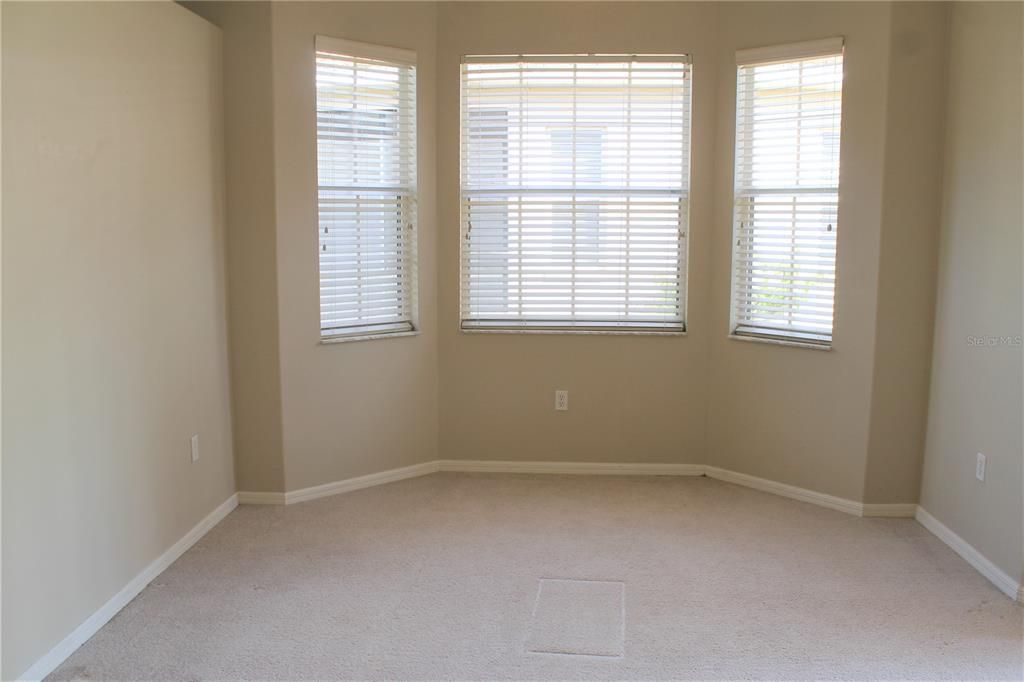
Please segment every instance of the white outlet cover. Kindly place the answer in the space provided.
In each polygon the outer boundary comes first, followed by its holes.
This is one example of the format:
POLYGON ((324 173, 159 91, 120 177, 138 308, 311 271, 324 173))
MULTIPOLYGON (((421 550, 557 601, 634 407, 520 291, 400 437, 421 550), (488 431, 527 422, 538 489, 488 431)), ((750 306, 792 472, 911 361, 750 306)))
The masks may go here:
POLYGON ((987 458, 983 453, 977 453, 976 466, 976 478, 980 481, 984 481, 986 476, 987 458))
POLYGON ((195 434, 190 438, 191 456, 191 461, 194 463, 199 460, 199 434, 195 434))

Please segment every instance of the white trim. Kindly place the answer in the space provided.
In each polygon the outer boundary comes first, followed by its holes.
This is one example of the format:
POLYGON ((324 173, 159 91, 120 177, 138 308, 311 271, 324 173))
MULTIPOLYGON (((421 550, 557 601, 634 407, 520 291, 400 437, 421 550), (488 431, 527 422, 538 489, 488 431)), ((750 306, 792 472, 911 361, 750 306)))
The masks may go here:
POLYGON ((417 62, 417 56, 415 51, 406 49, 359 42, 322 35, 315 35, 315 50, 346 56, 407 64, 415 67, 417 62))
POLYGON ((699 476, 705 474, 705 466, 696 464, 660 463, 612 463, 590 462, 566 462, 475 460, 438 460, 439 471, 537 474, 579 474, 602 475, 634 475, 699 476))
POLYGON ((691 64, 690 54, 680 53, 650 54, 610 53, 562 53, 560 54, 528 54, 462 55, 461 64, 483 63, 487 64, 500 63, 620 63, 627 62, 678 63, 691 64))
POLYGON ((347 335, 321 336, 319 343, 325 345, 381 339, 417 336, 421 333, 417 328, 409 331, 401 331, 377 333, 347 335))
POLYGON ((292 504, 334 495, 405 479, 424 475, 438 471, 438 460, 384 471, 316 486, 301 489, 284 493, 285 504, 292 504))
POLYGON ((738 334, 734 332, 727 336, 728 340, 768 344, 778 346, 785 346, 808 349, 823 351, 831 351, 833 347, 831 342, 827 343, 815 343, 803 341, 781 338, 775 338, 750 334, 738 334))
POLYGON ((233 494, 205 517, 173 545, 149 565, 116 594, 20 676, 18 680, 32 681, 41 680, 52 672, 83 644, 98 631, 157 577, 232 511, 238 504, 238 494, 233 494))
POLYGON ((823 39, 780 45, 738 50, 736 54, 736 63, 740 66, 746 66, 804 59, 842 54, 844 45, 844 37, 833 37, 823 39))
POLYGON ((488 460, 435 460, 427 462, 287 492, 238 492, 239 504, 274 505, 293 504, 441 471, 462 472, 541 474, 641 475, 677 475, 700 476, 705 474, 705 466, 695 464, 684 464, 565 462, 527 462, 488 460))
POLYGON ((918 522, 947 545, 1004 593, 1017 601, 1024 602, 1024 588, 1014 579, 993 563, 975 548, 919 505, 914 517, 918 522))
POLYGON ((659 331, 653 330, 627 329, 606 330, 584 329, 554 328, 527 328, 523 327, 515 328, 510 327, 504 328, 497 327, 493 328, 471 327, 461 326, 460 331, 467 334, 509 334, 574 335, 613 336, 682 337, 688 336, 685 330, 663 330, 659 331))
POLYGON ((238 492, 240 504, 292 504, 441 471, 447 472, 575 475, 698 476, 702 475, 800 501, 858 516, 910 518, 914 515, 916 504, 866 504, 770 480, 706 465, 678 463, 626 463, 584 462, 478 460, 441 459, 288 492, 238 492))
POLYGON ((809 503, 854 515, 861 516, 863 512, 863 507, 862 503, 774 481, 711 466, 706 466, 706 475, 713 478, 774 494, 784 497, 809 503))

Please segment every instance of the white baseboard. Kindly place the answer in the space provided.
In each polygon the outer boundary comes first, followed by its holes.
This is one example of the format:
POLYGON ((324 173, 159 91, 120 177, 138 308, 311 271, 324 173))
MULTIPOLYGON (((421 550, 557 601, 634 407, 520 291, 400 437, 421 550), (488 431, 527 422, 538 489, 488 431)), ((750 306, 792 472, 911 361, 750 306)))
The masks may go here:
POLYGON ((279 492, 238 492, 238 501, 242 504, 293 504, 441 471, 491 473, 624 475, 684 475, 699 476, 704 474, 704 465, 684 464, 554 462, 528 462, 485 460, 435 460, 427 462, 283 493, 279 492))
POLYGON ((705 466, 697 464, 657 463, 612 463, 590 462, 567 462, 472 460, 436 460, 440 471, 494 473, 551 474, 627 475, 702 476, 705 472, 705 466))
POLYGON ((859 516, 863 515, 863 504, 858 502, 774 481, 711 466, 705 467, 706 475, 713 478, 793 499, 859 516))
POLYGON ((438 460, 387 470, 380 472, 306 488, 284 493, 284 504, 290 504, 307 501, 360 489, 433 473, 439 471, 438 460))
POLYGON ((121 590, 18 678, 27 681, 42 680, 54 670, 110 620, 149 584, 235 508, 238 504, 238 494, 233 494, 197 524, 172 546, 136 576, 121 590))
POLYGON ((239 504, 274 505, 287 505, 316 499, 432 473, 439 471, 439 460, 427 462, 337 481, 287 492, 261 492, 239 491, 238 496, 239 504))
POLYGON ((918 522, 952 549, 1003 592, 1017 601, 1024 602, 1024 589, 1019 583, 988 559, 975 548, 923 508, 918 505, 915 517, 918 522))
POLYGON ((661 463, 554 462, 549 461, 462 460, 442 459, 288 492, 238 492, 240 504, 292 504, 440 471, 475 473, 616 475, 706 476, 858 516, 885 517, 913 517, 917 504, 866 504, 774 481, 701 464, 661 463))

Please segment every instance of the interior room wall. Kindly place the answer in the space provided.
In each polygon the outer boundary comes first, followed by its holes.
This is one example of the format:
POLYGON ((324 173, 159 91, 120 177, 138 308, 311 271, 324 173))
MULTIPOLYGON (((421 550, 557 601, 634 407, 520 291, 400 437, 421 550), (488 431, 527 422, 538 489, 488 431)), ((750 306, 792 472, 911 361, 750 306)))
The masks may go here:
POLYGON ((435 175, 436 5, 431 3, 286 2, 272 5, 273 130, 280 352, 284 461, 287 490, 294 490, 438 458, 438 351, 435 175), (414 50, 417 54, 419 335, 407 337, 327 344, 319 344, 319 322, 314 38, 316 34, 414 50))
POLYGON ((889 49, 889 70, 877 304, 872 393, 864 498, 867 503, 903 503, 917 501, 920 485, 927 416, 941 198, 946 86, 946 55, 949 3, 903 2, 892 4, 889 49))
POLYGON ((439 106, 439 311, 441 398, 440 451, 443 457, 455 459, 702 463, 706 448, 704 433, 708 373, 707 344, 711 333, 707 300, 711 230, 712 169, 716 104, 718 10, 714 5, 698 3, 595 3, 441 2, 438 24, 439 106), (692 167, 687 319, 687 336, 573 335, 466 333, 459 331, 459 123, 460 57, 469 53, 688 53, 693 59, 692 167), (569 390, 569 411, 555 412, 553 405, 555 389, 569 390))
POLYGON ((226 319, 220 37, 218 29, 173 3, 32 3, 3 3, 3 367, 3 679, 15 679, 234 492, 226 319), (200 460, 190 462, 191 434, 200 436, 200 460))
POLYGON ((273 99, 270 3, 241 1, 228 3, 200 1, 180 3, 222 28, 224 83, 225 146, 227 176, 227 233, 229 324, 235 466, 238 488, 245 491, 281 491, 285 489, 282 421, 275 205, 273 99))
POLYGON ((718 117, 715 176, 715 200, 708 330, 712 379, 706 387, 709 406, 707 445, 709 463, 728 469, 849 499, 862 501, 869 428, 878 290, 889 68, 890 5, 881 3, 754 3, 722 3, 718 46, 718 117), (833 346, 830 351, 729 339, 729 322, 735 117, 735 50, 817 39, 832 36, 845 37, 841 165, 837 255, 837 278, 833 346))
POLYGON ((274 196, 283 467, 289 491, 440 457, 467 459, 706 463, 859 501, 915 502, 926 401, 930 281, 934 271, 935 212, 900 213, 899 197, 913 195, 913 204, 934 202, 938 179, 909 169, 902 153, 936 142, 938 122, 895 136, 894 151, 886 153, 887 132, 905 125, 903 107, 919 111, 941 98, 941 63, 929 61, 941 42, 942 9, 934 5, 903 9, 886 4, 831 3, 715 4, 688 3, 454 3, 402 7, 357 3, 281 3, 271 7, 272 133, 249 132, 247 144, 274 148, 261 162, 274 168, 272 181, 260 184, 274 196), (471 334, 459 332, 459 62, 462 54, 516 52, 687 52, 694 58, 693 167, 686 336, 471 334), (735 50, 830 36, 846 36, 846 72, 836 333, 831 352, 728 340, 735 50), (315 221, 312 35, 316 33, 417 49, 420 54, 420 301, 423 332, 419 337, 330 345, 317 344, 315 221), (554 389, 570 390, 570 411, 552 410, 554 389), (913 238, 924 258, 901 268, 913 238), (890 297, 879 285, 902 285, 906 291, 890 297), (918 19, 932 21, 927 30, 912 28, 918 19), (436 113, 436 185, 433 168, 436 113))
MULTIPOLYGON (((915 502, 926 396, 931 260, 924 258, 910 276, 899 267, 911 238, 919 238, 926 254, 935 222, 922 211, 911 231, 895 203, 901 194, 926 204, 938 180, 918 180, 885 145, 887 130, 903 125, 901 107, 924 107, 935 100, 941 67, 928 61, 942 35, 909 27, 920 17, 941 25, 941 8, 895 9, 888 4, 826 3, 721 4, 683 3, 454 3, 401 6, 360 3, 280 3, 271 7, 272 133, 248 132, 248 145, 274 148, 260 162, 273 168, 273 180, 261 184, 274 198, 283 465, 289 491, 435 458, 467 459, 706 463, 860 501, 873 481, 872 501, 915 502), (686 336, 477 334, 459 332, 459 62, 462 54, 514 52, 688 52, 694 60, 693 169, 686 336), (735 49, 832 36, 846 36, 847 69, 835 348, 828 352, 727 340, 731 230, 735 49), (329 345, 318 344, 315 245, 315 152, 311 37, 317 33, 414 49, 420 53, 420 314, 423 331, 418 337, 329 345), (570 411, 553 411, 553 390, 570 390, 570 411), (912 285, 891 301, 878 284, 901 283, 912 285), (929 78, 913 80, 923 67, 929 78)), ((938 129, 934 123, 902 143, 901 151, 925 145, 938 129)))
POLYGON ((920 505, 1017 581, 1024 572, 1022 486, 1022 400, 1022 220, 1021 188, 1024 183, 1022 167, 1022 6, 1018 3, 986 3, 962 2, 951 7, 945 165, 934 345, 924 470, 920 505), (985 482, 975 479, 975 459, 978 452, 986 454, 988 464, 985 482))

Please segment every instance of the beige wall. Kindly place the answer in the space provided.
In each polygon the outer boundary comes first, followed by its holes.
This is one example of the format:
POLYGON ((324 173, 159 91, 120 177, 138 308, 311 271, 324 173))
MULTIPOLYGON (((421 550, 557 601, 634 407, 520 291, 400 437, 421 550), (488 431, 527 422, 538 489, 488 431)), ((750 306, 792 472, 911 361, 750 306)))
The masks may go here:
POLYGON ((274 4, 242 2, 183 2, 224 30, 225 60, 231 320, 236 456, 240 491, 295 490, 438 458, 438 370, 435 153, 436 5, 432 3, 287 2, 274 4), (418 54, 418 172, 419 336, 330 344, 319 344, 314 41, 316 34, 410 49, 418 54))
POLYGON ((671 462, 703 462, 858 500, 915 501, 925 408, 935 231, 935 211, 906 212, 904 205, 933 205, 938 185, 936 174, 916 174, 903 152, 926 147, 936 159, 937 121, 903 134, 910 118, 941 99, 941 62, 932 59, 940 50, 945 9, 930 4, 906 8, 887 4, 515 3, 294 3, 190 4, 226 29, 231 324, 238 477, 243 490, 292 490, 440 457, 456 458, 671 462), (471 334, 458 332, 458 62, 464 53, 570 51, 590 52, 679 51, 693 55, 695 79, 688 324, 687 337, 471 334), (846 71, 836 334, 832 352, 727 340, 735 71, 733 53, 740 48, 831 36, 846 37, 846 71), (330 345, 318 344, 313 51, 315 33, 415 49, 419 54, 420 336, 330 345), (565 414, 550 409, 554 388, 569 389, 572 408, 565 414))
POLYGON ((264 491, 283 490, 284 481, 278 324, 277 275, 273 180, 273 145, 253 144, 252 140, 271 140, 273 135, 270 24, 270 9, 267 4, 242 2, 224 17, 224 78, 225 136, 228 187, 227 215, 228 279, 230 347, 237 485, 240 490, 264 491))
POLYGON ((276 195, 278 296, 284 460, 287 491, 435 459, 437 455, 438 328, 436 311, 435 88, 436 6, 428 3, 320 3, 288 2, 272 6, 274 173, 276 195), (315 119, 314 36, 318 34, 409 49, 417 51, 419 320, 421 332, 418 336, 320 345, 319 318, 315 119))
POLYGON ((871 410, 864 497, 867 503, 898 503, 916 501, 920 486, 928 401, 942 179, 948 4, 921 2, 894 3, 890 36, 890 56, 882 208, 882 219, 871 410))
MULTIPOLYGON (((885 147, 888 130, 903 127, 902 109, 936 101, 942 66, 922 58, 940 45, 944 9, 931 5, 908 11, 885 4, 800 3, 796 4, 606 3, 458 3, 401 5, 354 3, 280 3, 271 8, 272 135, 249 137, 266 147, 274 179, 257 184, 274 194, 283 467, 288 491, 439 457, 443 458, 644 462, 704 462, 857 500, 908 502, 915 501, 926 400, 928 338, 935 216, 923 213, 908 229, 894 197, 913 195, 915 202, 936 202, 938 182, 934 175, 920 181, 885 147), (686 337, 470 334, 458 331, 458 73, 461 54, 507 52, 686 52, 693 56, 695 74, 688 321, 686 337), (825 352, 727 340, 728 319, 735 49, 831 36, 846 36, 847 69, 835 348, 825 352), (317 33, 414 49, 420 53, 420 222, 421 336, 324 346, 317 343, 315 168, 312 37, 317 33), (920 241, 926 256, 909 276, 900 266, 909 236, 920 241), (557 414, 551 405, 555 388, 570 390, 571 411, 557 414), (907 295, 890 300, 878 285, 899 283, 904 277, 907 295), (921 47, 906 51, 916 21, 932 22, 916 34, 921 47), (916 90, 898 85, 921 71, 928 77, 916 90), (895 323, 879 332, 878 321, 895 323)), ((937 141, 936 123, 905 143, 902 149, 937 141)), ((239 461, 253 459, 240 446, 239 461)))
MULTIPOLYGON (((891 5, 843 3, 750 4, 640 3, 595 5, 443 2, 439 19, 439 177, 441 384, 441 452, 444 458, 706 463, 857 500, 865 499, 872 416, 902 445, 884 450, 890 464, 907 471, 884 501, 915 502, 921 450, 902 443, 922 440, 928 358, 914 365, 914 394, 899 402, 875 400, 873 386, 885 191, 908 188, 900 167, 886 175, 886 132, 896 109, 910 104, 910 93, 889 93, 890 69, 909 69, 910 54, 890 59, 889 42, 897 39, 891 5), (462 53, 686 51, 694 60, 693 184, 687 337, 464 334, 458 331, 458 62, 462 53), (836 334, 831 352, 728 340, 736 49, 836 36, 847 38, 836 334), (569 389, 571 411, 557 414, 551 406, 555 388, 569 389)), ((914 290, 886 310, 914 329, 930 327, 930 307, 918 311, 919 290, 930 291, 932 271, 926 264, 911 277, 914 290)), ((923 218, 913 226, 927 251, 936 237, 936 221, 923 218)), ((901 23, 924 18, 940 26, 943 9, 931 4, 901 23)), ((937 200, 938 182, 915 190, 915 200, 937 200)), ((925 30, 922 49, 933 50, 942 38, 925 30)), ((941 66, 924 66, 930 83, 942 75, 941 66)), ((906 372, 899 367, 884 376, 904 383, 906 372)), ((928 346, 926 331, 910 347, 928 346)), ((890 239, 894 250, 902 245, 896 235, 890 239)))
POLYGON ((240 1, 229 4, 197 1, 180 3, 223 29, 225 147, 227 175, 227 240, 230 353, 236 477, 240 491, 278 491, 285 490, 282 425, 274 174, 272 61, 271 56, 271 12, 269 3, 240 1))
POLYGON ((714 5, 675 3, 454 3, 441 3, 438 25, 439 103, 439 323, 441 338, 441 454, 444 458, 624 462, 703 462, 706 448, 704 430, 708 373, 707 346, 710 333, 707 295, 711 233, 712 157, 716 111, 715 72, 718 13, 714 5), (462 54, 522 52, 681 52, 693 55, 692 209, 690 215, 688 333, 685 337, 602 335, 471 334, 459 332, 459 62, 462 54), (571 395, 569 412, 553 411, 554 390, 567 389, 571 395))
POLYGON ((715 187, 716 229, 713 248, 711 363, 713 379, 709 385, 708 451, 710 464, 842 497, 874 503, 905 503, 917 500, 926 409, 939 193, 946 6, 936 3, 891 4, 871 3, 723 4, 715 187), (833 36, 845 37, 843 125, 837 255, 837 284, 833 348, 827 352, 728 339, 735 83, 734 51, 739 49, 833 36))
POLYGON ((173 3, 83 3, 3 3, 3 406, 3 678, 19 676, 234 491, 226 336, 220 44, 219 31, 173 3), (201 461, 190 463, 189 437, 200 434, 201 461))
POLYGON ((715 202, 710 328, 712 380, 708 385, 708 448, 710 464, 854 500, 862 499, 870 404, 880 241, 880 228, 889 53, 890 5, 878 3, 799 3, 793 4, 729 3, 722 6, 720 44, 715 202), (735 90, 735 50, 819 38, 845 36, 843 112, 837 254, 837 278, 833 348, 828 352, 728 339, 729 320, 735 90))
MULTIPOLYGON (((257 56, 269 51, 271 78, 247 75, 273 103, 271 127, 239 132, 239 146, 249 150, 257 178, 236 190, 272 197, 275 240, 259 231, 250 264, 274 258, 274 266, 253 270, 276 280, 277 302, 241 292, 278 331, 263 354, 236 360, 236 390, 248 367, 273 379, 273 343, 279 344, 281 445, 279 457, 266 437, 253 448, 237 436, 241 485, 258 480, 261 489, 282 489, 277 468, 284 467, 284 489, 292 490, 436 458, 706 463, 859 500, 916 502, 926 397, 935 214, 924 211, 908 224, 897 197, 913 195, 913 204, 937 202, 937 176, 920 179, 903 161, 903 150, 937 141, 938 123, 928 125, 887 155, 886 134, 905 125, 903 107, 915 112, 940 99, 941 63, 927 60, 940 46, 945 10, 934 5, 895 10, 889 4, 515 3, 376 4, 372 3, 278 3, 269 10, 270 35, 252 30, 236 44, 258 43, 257 56), (585 52, 686 51, 695 62, 688 326, 687 336, 467 334, 458 331, 459 59, 464 53, 581 51, 585 52), (836 330, 834 350, 826 352, 728 340, 735 49, 833 36, 846 36, 846 71, 836 330), (415 49, 420 53, 420 316, 424 332, 418 337, 318 345, 317 316, 314 91, 312 41, 315 33, 415 49), (901 265, 912 238, 920 241, 925 257, 908 272, 901 265), (552 408, 553 390, 569 389, 571 410, 557 414, 552 408), (903 282, 906 294, 891 298, 878 286, 881 277, 887 287, 903 282)), ((276 395, 271 384, 251 398, 267 410, 246 413, 236 404, 238 420, 272 427, 276 395)), ((255 100, 228 110, 229 129, 245 121, 255 100)), ((229 3, 206 14, 243 12, 229 3)), ((221 16, 230 47, 235 29, 221 16)))
POLYGON ((933 368, 921 505, 1017 581, 1024 571, 1022 511, 1022 350, 1019 342, 988 345, 988 337, 1022 335, 1022 145, 1022 5, 1006 3, 957 3, 952 10, 944 192, 933 368), (988 474, 984 484, 974 478, 975 453, 988 455, 988 474), (971 345, 974 337, 983 339, 982 345, 971 345))

